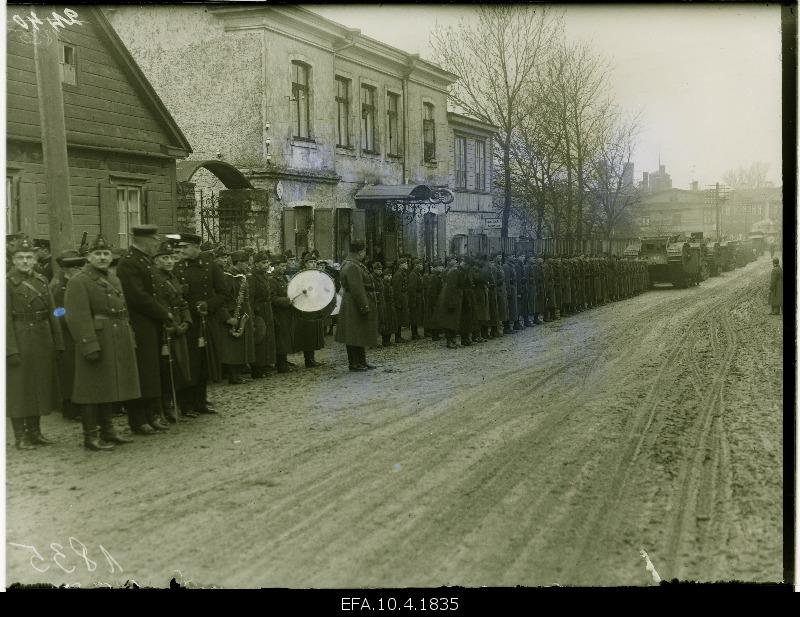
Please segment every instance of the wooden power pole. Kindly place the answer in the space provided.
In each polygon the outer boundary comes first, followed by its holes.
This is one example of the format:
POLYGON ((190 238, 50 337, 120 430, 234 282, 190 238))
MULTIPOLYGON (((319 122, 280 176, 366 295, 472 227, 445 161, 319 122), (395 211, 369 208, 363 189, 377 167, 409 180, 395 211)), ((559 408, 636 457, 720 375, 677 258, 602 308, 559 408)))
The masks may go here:
POLYGON ((64 250, 74 248, 69 173, 60 67, 61 45, 56 33, 45 31, 39 34, 34 28, 33 35, 34 51, 41 130, 41 137, 47 192, 49 235, 52 255, 56 257, 64 250))

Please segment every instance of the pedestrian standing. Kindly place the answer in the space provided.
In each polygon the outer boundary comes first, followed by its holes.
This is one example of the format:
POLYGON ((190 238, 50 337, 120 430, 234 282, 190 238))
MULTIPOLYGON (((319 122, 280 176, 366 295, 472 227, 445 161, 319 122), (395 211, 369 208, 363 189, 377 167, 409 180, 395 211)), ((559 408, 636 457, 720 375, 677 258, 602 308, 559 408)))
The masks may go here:
POLYGON ((350 371, 364 371, 375 367, 366 361, 366 348, 375 346, 378 333, 377 305, 372 277, 363 262, 366 252, 364 242, 356 241, 350 243, 350 253, 343 263, 341 269, 342 301, 335 340, 346 345, 350 371))
POLYGON ((109 269, 113 256, 111 249, 102 236, 98 236, 88 248, 87 263, 80 272, 68 281, 64 301, 65 317, 74 343, 75 372, 72 401, 80 406, 85 448, 92 450, 109 450, 116 444, 131 443, 129 439, 119 436, 112 425, 112 404, 139 399, 141 394, 134 335, 121 282, 109 269))
POLYGON ((408 270, 409 266, 407 257, 401 257, 398 262, 397 266, 392 279, 393 294, 395 302, 395 308, 397 316, 397 326, 395 334, 395 343, 401 343, 407 342, 402 337, 402 328, 410 326, 410 314, 408 292, 408 270))
POLYGON ((256 379, 265 377, 268 373, 275 370, 276 357, 274 320, 268 276, 269 258, 267 251, 259 251, 253 256, 252 289, 252 302, 254 326, 255 360, 251 368, 251 376, 256 379))
MULTIPOLYGON (((324 336, 324 316, 316 318, 311 315, 296 311, 294 316, 295 320, 293 346, 295 352, 303 352, 305 368, 320 367, 325 363, 315 360, 315 351, 323 349, 325 345, 324 336)), ((310 252, 302 262, 302 270, 317 270, 317 261, 310 252)), ((333 310, 333 306, 329 306, 324 310, 323 315, 328 314, 333 310)), ((335 296, 331 302, 335 303, 335 296)))
POLYGON ((54 314, 55 304, 45 276, 34 271, 36 260, 33 244, 27 237, 11 243, 8 252, 12 266, 6 277, 6 343, 7 347, 6 400, 6 414, 10 418, 15 438, 15 448, 22 450, 32 449, 36 446, 54 443, 42 435, 40 422, 43 415, 47 415, 60 407, 62 397, 59 382, 57 355, 64 350, 61 328, 54 314))
POLYGON ((74 377, 75 366, 74 361, 74 342, 69 331, 64 315, 64 298, 68 281, 79 272, 86 263, 86 258, 80 256, 76 250, 65 250, 56 260, 59 266, 59 271, 50 282, 49 287, 55 306, 55 316, 60 325, 64 347, 64 351, 58 364, 62 401, 61 409, 64 419, 79 420, 79 406, 74 404, 71 399, 74 377))
POLYGON ((228 291, 228 298, 219 311, 220 328, 222 333, 221 339, 220 358, 223 368, 223 373, 227 374, 229 385, 239 385, 246 382, 241 375, 242 368, 255 362, 255 351, 254 332, 250 299, 251 295, 246 257, 243 251, 235 251, 231 256, 231 260, 225 272, 228 291))
POLYGON ((154 298, 153 256, 162 243, 156 225, 132 226, 131 246, 118 263, 116 273, 122 285, 136 341, 136 353, 141 397, 126 404, 129 422, 132 432, 143 435, 152 435, 167 428, 158 418, 162 391, 160 362, 162 328, 175 323, 173 315, 154 298))
POLYGON ((273 269, 268 278, 273 313, 275 336, 276 358, 276 365, 278 373, 287 373, 295 367, 289 364, 287 355, 293 351, 293 336, 295 311, 288 297, 285 273, 288 264, 285 255, 279 254, 272 257, 271 264, 273 269))
POLYGON ((424 318, 425 308, 423 282, 422 275, 423 265, 421 259, 412 259, 410 262, 410 268, 407 279, 408 306, 409 308, 409 323, 411 331, 411 340, 418 340, 421 338, 419 334, 419 326, 424 324, 424 318))
POLYGON ((769 298, 769 302, 771 306, 771 314, 779 315, 781 311, 783 291, 783 275, 782 268, 780 267, 778 258, 773 258, 773 268, 770 275, 769 298))

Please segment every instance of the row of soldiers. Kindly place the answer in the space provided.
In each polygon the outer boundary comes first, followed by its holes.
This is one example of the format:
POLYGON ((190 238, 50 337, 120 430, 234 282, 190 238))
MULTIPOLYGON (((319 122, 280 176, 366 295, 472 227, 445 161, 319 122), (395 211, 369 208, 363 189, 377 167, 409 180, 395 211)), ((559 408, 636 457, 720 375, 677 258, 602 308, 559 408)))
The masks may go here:
MULTIPOLYGON (((266 376, 270 371, 287 372, 297 367, 286 356, 302 351, 307 369, 320 366, 313 353, 324 346, 324 324, 322 319, 303 319, 287 298, 286 255, 239 251, 233 253, 202 245, 198 235, 184 233, 167 242, 152 224, 133 227, 130 248, 121 254, 100 237, 58 257, 59 271, 50 281, 40 270, 36 252, 30 238, 13 238, 7 249, 10 265, 7 275, 7 412, 14 430, 16 447, 22 450, 51 443, 41 432, 40 417, 60 408, 67 417, 81 417, 85 448, 103 451, 131 441, 114 430, 112 416, 115 409, 125 409, 132 433, 150 436, 168 430, 170 421, 217 413, 207 398, 207 383, 225 378, 232 384, 242 383, 241 371, 246 370, 255 378, 266 376)), ((305 268, 317 267, 313 254, 304 258, 305 268)))
POLYGON ((421 338, 419 331, 437 341, 445 334, 448 347, 455 347, 455 334, 460 333, 462 345, 479 342, 593 307, 632 296, 649 288, 646 261, 638 259, 620 259, 616 257, 549 257, 528 255, 517 257, 498 254, 455 257, 429 263, 407 256, 402 257, 391 271, 385 270, 382 262, 372 262, 371 267, 377 293, 379 328, 383 346, 403 342, 402 327, 410 327, 412 341, 421 338))

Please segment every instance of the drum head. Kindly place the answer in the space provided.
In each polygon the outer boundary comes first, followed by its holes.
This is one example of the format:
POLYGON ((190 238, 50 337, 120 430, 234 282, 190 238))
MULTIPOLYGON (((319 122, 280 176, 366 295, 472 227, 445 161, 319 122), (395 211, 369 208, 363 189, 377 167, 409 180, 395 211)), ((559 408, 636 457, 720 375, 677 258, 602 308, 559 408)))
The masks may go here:
POLYGON ((298 310, 304 313, 316 313, 322 311, 328 307, 335 298, 335 284, 332 278, 327 274, 318 270, 305 270, 296 274, 288 283, 287 294, 293 306, 298 310))

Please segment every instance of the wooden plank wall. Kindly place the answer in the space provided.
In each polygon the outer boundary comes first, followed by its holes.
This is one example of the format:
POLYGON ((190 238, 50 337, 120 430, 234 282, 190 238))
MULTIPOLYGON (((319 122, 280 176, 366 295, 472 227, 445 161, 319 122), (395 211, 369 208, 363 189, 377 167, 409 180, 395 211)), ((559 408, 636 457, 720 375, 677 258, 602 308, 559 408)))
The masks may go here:
MULTIPOLYGON (((77 61, 77 85, 63 85, 66 129, 68 142, 157 153, 161 152, 161 144, 174 146, 158 115, 154 113, 138 89, 137 85, 128 78, 123 65, 90 22, 79 25, 73 25, 60 32, 61 41, 75 46, 77 61)), ((11 31, 7 38, 7 135, 40 139, 39 114, 33 46, 29 39, 19 32, 11 31)))

